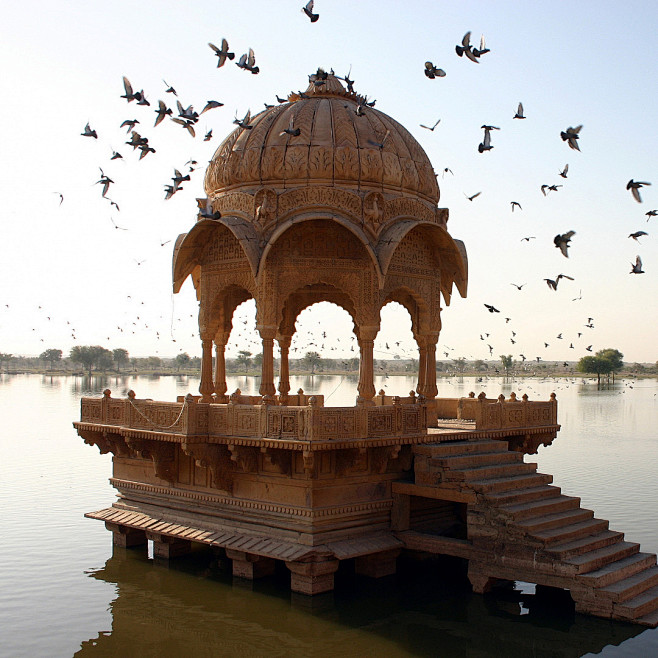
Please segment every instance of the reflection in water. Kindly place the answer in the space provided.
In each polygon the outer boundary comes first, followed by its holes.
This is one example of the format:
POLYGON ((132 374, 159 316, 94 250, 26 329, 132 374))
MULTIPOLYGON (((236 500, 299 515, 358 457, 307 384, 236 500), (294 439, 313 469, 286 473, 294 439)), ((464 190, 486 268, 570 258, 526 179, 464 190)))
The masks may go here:
POLYGON ((290 596, 285 568, 271 579, 253 583, 232 581, 229 573, 209 550, 174 562, 170 569, 147 560, 145 551, 115 549, 112 559, 90 576, 117 585, 117 595, 111 605, 113 629, 83 643, 77 656, 157 655, 162 656, 403 656, 532 656, 575 657, 587 652, 600 652, 606 645, 616 645, 643 632, 639 627, 574 615, 570 597, 563 592, 546 590, 531 595, 512 587, 488 597, 471 594, 462 563, 456 560, 401 561, 397 576, 376 581, 354 575, 351 563, 341 563, 335 592, 324 597, 290 596))

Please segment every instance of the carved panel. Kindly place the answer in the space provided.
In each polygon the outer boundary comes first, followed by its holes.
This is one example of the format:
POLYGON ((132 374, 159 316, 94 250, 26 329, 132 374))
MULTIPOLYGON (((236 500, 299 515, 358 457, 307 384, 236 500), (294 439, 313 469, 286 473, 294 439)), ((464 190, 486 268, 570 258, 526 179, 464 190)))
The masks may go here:
POLYGON ((213 201, 213 209, 218 210, 224 214, 231 212, 236 212, 243 215, 248 218, 253 217, 253 197, 249 194, 242 192, 232 192, 219 195, 213 201))
POLYGON ((360 221, 361 213, 361 200, 358 195, 334 187, 314 186, 295 189, 280 195, 278 202, 279 219, 283 218, 292 211, 298 211, 306 207, 323 207, 341 211, 360 221))
POLYGON ((283 146, 266 146, 263 151, 261 170, 262 181, 282 178, 285 149, 283 146))
POLYGON ((416 199, 401 196, 390 200, 386 204, 385 213, 386 219, 402 216, 412 217, 424 220, 430 222, 436 222, 436 209, 427 205, 416 199))
POLYGON ((224 263, 228 261, 241 261, 246 259, 242 246, 235 236, 228 230, 228 229, 215 231, 205 247, 201 260, 202 265, 207 265, 215 263, 224 263))
POLYGON ((382 411, 368 409, 368 415, 367 436, 380 436, 393 435, 395 428, 393 410, 382 411))
POLYGON ((106 410, 107 416, 106 421, 108 424, 119 425, 128 425, 128 420, 127 413, 128 409, 126 400, 107 398, 106 403, 106 410))
POLYGON ((273 472, 285 475, 290 475, 292 468, 292 451, 288 450, 283 450, 268 448, 263 448, 261 451, 263 455, 264 466, 264 470, 268 470, 267 465, 271 466, 273 472))
POLYGON ((260 436, 259 425, 259 418, 260 410, 256 408, 242 408, 236 408, 234 413, 232 433, 236 436, 241 436, 245 437, 252 436, 260 436))
POLYGON ((82 398, 81 403, 81 422, 91 422, 100 423, 102 420, 102 400, 99 398, 95 399, 91 398, 82 398))
POLYGON ((309 160, 309 177, 316 179, 320 179, 324 178, 331 179, 333 176, 333 149, 320 146, 311 146, 309 160))
POLYGON ((225 435, 228 431, 228 410, 226 406, 222 405, 216 405, 210 405, 208 425, 208 432, 212 435, 225 435))
POLYGON ((367 471, 368 467, 368 458, 367 449, 363 448, 359 449, 356 448, 337 451, 335 457, 335 472, 337 476, 340 476, 352 473, 363 473, 367 471))
POLYGON ((236 468, 236 463, 232 461, 231 454, 228 448, 222 445, 196 444, 183 445, 184 452, 194 458, 197 466, 208 468, 211 474, 211 482, 214 487, 228 492, 232 492, 233 482, 233 474, 236 468))
POLYGON ((176 448, 175 444, 165 442, 140 439, 130 437, 125 440, 134 455, 146 459, 152 459, 154 464, 156 476, 169 482, 172 483, 176 480, 176 448))
POLYGON ((238 469, 244 472, 253 473, 257 472, 258 468, 258 448, 250 446, 240 446, 232 444, 228 446, 231 455, 230 459, 235 463, 238 469))
POLYGON ((363 212, 366 225, 374 235, 376 235, 384 219, 385 201, 383 194, 376 192, 370 192, 364 197, 363 204, 363 212))
POLYGON ((335 149, 334 162, 334 176, 336 180, 345 180, 354 182, 358 181, 360 177, 359 166, 359 156, 356 150, 351 147, 338 147, 335 149))

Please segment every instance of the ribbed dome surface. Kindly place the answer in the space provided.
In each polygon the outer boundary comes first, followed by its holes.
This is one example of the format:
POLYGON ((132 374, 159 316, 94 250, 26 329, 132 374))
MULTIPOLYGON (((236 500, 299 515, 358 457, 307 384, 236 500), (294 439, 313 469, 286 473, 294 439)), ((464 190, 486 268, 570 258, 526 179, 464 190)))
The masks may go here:
POLYGON ((332 185, 366 191, 375 190, 397 194, 401 192, 410 193, 434 204, 439 201, 439 190, 431 163, 420 145, 402 125, 378 110, 365 105, 365 99, 355 93, 347 91, 334 75, 328 74, 324 83, 318 86, 312 81, 304 94, 290 94, 287 102, 267 109, 251 119, 250 128, 239 127, 224 140, 215 153, 206 172, 205 191, 211 199, 224 191, 265 186, 290 188, 313 184, 332 185))

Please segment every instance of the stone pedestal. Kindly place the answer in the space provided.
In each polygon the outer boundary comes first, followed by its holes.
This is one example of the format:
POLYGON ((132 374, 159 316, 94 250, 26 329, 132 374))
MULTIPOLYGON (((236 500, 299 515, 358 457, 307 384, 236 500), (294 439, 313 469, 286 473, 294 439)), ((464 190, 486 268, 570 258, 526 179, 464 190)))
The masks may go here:
POLYGON ((148 542, 144 531, 106 522, 106 528, 113 533, 113 544, 118 547, 127 548, 144 545, 148 542))
POLYGON ((302 562, 285 562, 291 573, 291 590, 302 594, 313 595, 333 590, 334 586, 334 574, 338 568, 340 560, 332 559, 322 561, 302 562))
POLYGON ((167 560, 184 555, 190 552, 192 545, 190 541, 178 539, 157 533, 148 533, 147 531, 146 535, 149 540, 153 541, 153 554, 154 558, 167 560))
POLYGON ((241 551, 226 549, 226 556, 232 560, 232 573, 234 577, 252 580, 273 574, 275 569, 275 562, 273 559, 252 554, 241 551))
POLYGON ((378 578, 388 576, 396 573, 397 559, 400 553, 400 549, 393 549, 391 550, 359 557, 355 561, 355 573, 373 578, 378 578))

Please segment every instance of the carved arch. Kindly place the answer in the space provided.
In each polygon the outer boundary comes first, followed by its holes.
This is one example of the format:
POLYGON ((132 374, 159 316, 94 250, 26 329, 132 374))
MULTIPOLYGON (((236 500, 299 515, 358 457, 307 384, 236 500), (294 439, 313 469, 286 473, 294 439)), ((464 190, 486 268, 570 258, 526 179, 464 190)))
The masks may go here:
POLYGON ((200 332, 202 336, 214 337, 220 332, 226 333, 227 337, 231 334, 234 313, 238 306, 248 300, 254 298, 252 292, 237 284, 231 283, 218 290, 214 291, 208 295, 208 299, 200 306, 199 321, 200 332))
POLYGON ((419 293, 406 286, 400 286, 387 293, 384 297, 379 309, 380 316, 382 308, 391 302, 397 302, 406 309, 410 316, 411 320, 411 329, 414 336, 429 331, 431 322, 429 304, 419 293))

